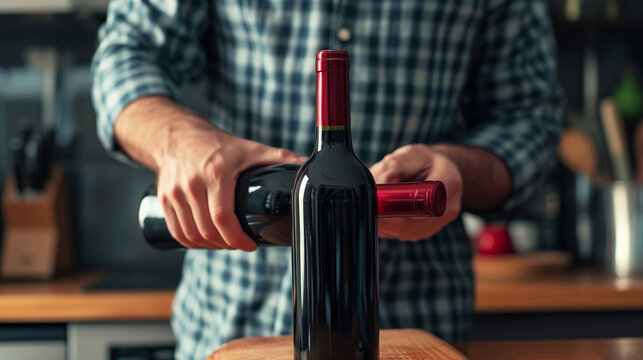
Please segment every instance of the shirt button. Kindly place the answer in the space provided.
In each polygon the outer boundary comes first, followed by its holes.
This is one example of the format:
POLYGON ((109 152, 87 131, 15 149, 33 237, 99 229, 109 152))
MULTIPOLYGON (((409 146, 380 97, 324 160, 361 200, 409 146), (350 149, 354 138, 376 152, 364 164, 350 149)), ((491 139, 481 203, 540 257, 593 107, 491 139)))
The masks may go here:
POLYGON ((349 41, 351 39, 352 35, 350 29, 343 27, 345 28, 340 28, 337 32, 337 36, 340 41, 345 42, 349 41))

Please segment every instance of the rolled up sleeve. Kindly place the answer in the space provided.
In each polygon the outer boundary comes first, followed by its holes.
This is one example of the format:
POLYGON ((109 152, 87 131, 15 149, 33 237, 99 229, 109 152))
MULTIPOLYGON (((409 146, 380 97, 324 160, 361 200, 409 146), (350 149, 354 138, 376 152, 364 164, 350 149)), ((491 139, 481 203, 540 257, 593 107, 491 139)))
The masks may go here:
POLYGON ((110 2, 106 21, 99 30, 99 45, 92 60, 92 98, 97 115, 97 130, 99 138, 106 149, 119 158, 126 159, 114 138, 114 122, 124 108, 135 99, 150 95, 164 95, 179 101, 179 91, 182 81, 197 79, 205 70, 205 56, 201 41, 207 25, 207 6, 203 1, 118 0, 110 2))
POLYGON ((556 81, 556 49, 553 33, 544 1, 525 0, 521 1, 490 1, 484 27, 481 32, 476 53, 477 59, 471 75, 466 98, 463 102, 462 113, 465 123, 471 128, 464 140, 465 144, 486 148, 503 160, 511 173, 513 186, 511 195, 499 211, 482 214, 491 217, 505 214, 525 202, 533 193, 553 164, 556 145, 560 135, 563 94, 556 81))

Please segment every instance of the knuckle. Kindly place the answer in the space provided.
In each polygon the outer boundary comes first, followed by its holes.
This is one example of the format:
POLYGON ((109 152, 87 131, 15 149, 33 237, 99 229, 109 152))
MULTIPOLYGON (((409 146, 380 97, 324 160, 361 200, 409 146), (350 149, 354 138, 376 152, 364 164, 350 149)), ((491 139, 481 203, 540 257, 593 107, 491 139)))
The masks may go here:
POLYGON ((197 242, 198 241, 201 239, 199 232, 194 229, 185 229, 185 235, 189 241, 193 242, 197 242))
POLYGON ((177 184, 174 184, 169 188, 167 192, 167 196, 172 200, 176 200, 180 199, 182 195, 182 191, 181 187, 177 184))
POLYGON ((275 155, 280 158, 287 158, 293 155, 289 150, 282 148, 275 148, 275 155))
POLYGON ((403 164, 400 158, 391 156, 388 160, 387 163, 387 170, 394 172, 395 172, 401 169, 403 164))
POLYGON ((179 231, 174 227, 172 226, 168 226, 169 230, 172 237, 181 243, 184 244, 190 241, 179 231))
POLYGON ((201 232, 202 237, 210 242, 218 240, 219 237, 217 232, 213 229, 206 229, 201 232))
POLYGON ((160 193, 158 196, 160 202, 163 209, 167 211, 169 208, 170 210, 171 203, 170 198, 164 193, 160 193))
POLYGON ((409 145, 406 145, 399 148, 395 151, 395 153, 400 154, 407 154, 416 151, 416 149, 417 145, 413 144, 409 145))
POLYGON ((188 194, 195 198, 199 196, 199 190, 201 187, 201 180, 200 178, 196 176, 191 176, 193 177, 188 178, 185 185, 185 188, 188 194))
POLYGON ((208 176, 212 179, 217 179, 225 170, 225 163, 224 156, 220 153, 215 153, 210 159, 205 166, 205 170, 208 176))
POLYGON ((230 214, 226 211, 223 209, 215 209, 212 214, 212 218, 213 222, 219 226, 226 223, 230 220, 230 214))

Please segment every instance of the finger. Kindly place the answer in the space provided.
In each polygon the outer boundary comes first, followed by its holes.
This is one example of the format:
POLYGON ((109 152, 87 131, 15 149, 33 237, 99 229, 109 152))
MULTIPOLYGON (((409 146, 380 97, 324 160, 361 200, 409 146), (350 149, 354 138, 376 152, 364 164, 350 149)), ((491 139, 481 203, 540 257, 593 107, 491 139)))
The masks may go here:
POLYGON ((197 245, 190 241, 185 235, 182 231, 176 213, 171 205, 167 199, 166 201, 162 203, 163 210, 165 214, 166 223, 169 231, 173 238, 186 248, 197 248, 197 245))
POLYGON ((242 229, 234 212, 234 200, 235 192, 229 190, 234 189, 235 180, 229 175, 224 175, 218 183, 214 183, 208 187, 208 207, 213 221, 217 230, 221 235, 223 239, 230 247, 247 251, 252 251, 256 249, 257 245, 242 229))
POLYGON ((406 230, 406 226, 404 226, 404 219, 378 219, 378 230, 379 236, 387 238, 399 238, 403 235, 405 230, 406 230))
POLYGON ((217 230, 212 220, 207 201, 207 190, 205 186, 202 182, 194 182, 188 186, 189 191, 188 192, 187 200, 194 218, 197 229, 203 239, 211 244, 208 248, 215 247, 225 249, 232 249, 223 239, 217 230))
POLYGON ((201 236, 195 223, 193 214, 183 192, 175 190, 170 197, 171 204, 174 210, 183 233, 188 240, 197 245, 204 248, 208 246, 208 242, 201 236))
POLYGON ((385 171, 385 166, 384 159, 370 167, 370 171, 373 177, 376 184, 389 183, 398 182, 397 179, 393 179, 392 173, 385 171))
POLYGON ((307 157, 302 156, 291 151, 283 148, 278 148, 263 146, 264 147, 257 152, 258 156, 254 159, 260 164, 271 164, 284 163, 303 164, 307 159, 307 157))
POLYGON ((426 171, 424 159, 418 158, 414 156, 407 156, 396 154, 390 154, 372 167, 371 171, 374 175, 374 179, 377 175, 376 182, 383 183, 397 182, 418 179, 420 174, 426 171))
POLYGON ((402 219, 378 219, 378 233, 380 237, 400 239, 406 241, 418 241, 432 236, 440 230, 443 225, 441 222, 435 219, 419 218, 406 218, 402 219))

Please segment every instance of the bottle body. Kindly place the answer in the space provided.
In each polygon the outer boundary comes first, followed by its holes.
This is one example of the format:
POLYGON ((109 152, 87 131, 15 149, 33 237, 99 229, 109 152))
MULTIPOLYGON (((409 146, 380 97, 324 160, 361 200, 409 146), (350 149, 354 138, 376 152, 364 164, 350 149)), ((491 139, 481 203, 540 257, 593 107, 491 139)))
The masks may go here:
POLYGON ((300 169, 293 191, 293 294, 295 359, 309 360, 326 359, 379 359, 378 290, 379 253, 377 231, 377 201, 374 182, 368 169, 358 160, 341 149, 327 149, 316 154, 300 169))
MULTIPOLYGON (((292 241, 291 234, 291 190, 297 172, 301 166, 291 164, 282 164, 273 166, 252 168, 240 174, 235 189, 235 213, 243 230, 260 246, 290 246, 292 241)), ((161 250, 184 249, 182 245, 172 237, 167 227, 162 207, 156 193, 156 187, 153 183, 148 188, 139 205, 139 224, 146 242, 153 247, 161 250)))
POLYGON ((292 251, 294 348, 295 360, 350 359, 379 359, 379 253, 376 218, 378 205, 374 180, 369 170, 355 155, 351 142, 349 99, 349 61, 347 52, 339 50, 325 50, 317 52, 316 65, 317 81, 316 142, 314 152, 297 174, 292 192, 293 236, 292 251))

